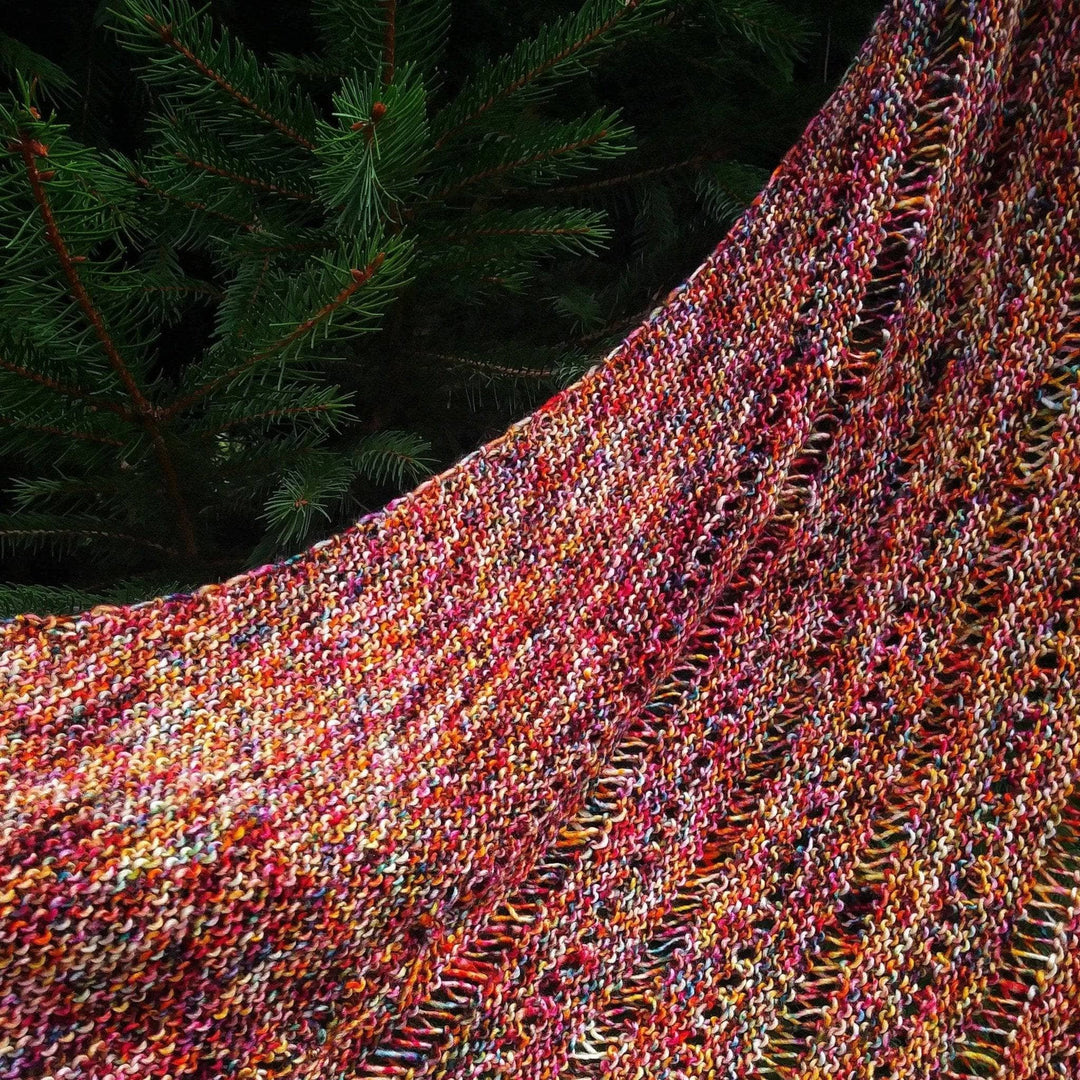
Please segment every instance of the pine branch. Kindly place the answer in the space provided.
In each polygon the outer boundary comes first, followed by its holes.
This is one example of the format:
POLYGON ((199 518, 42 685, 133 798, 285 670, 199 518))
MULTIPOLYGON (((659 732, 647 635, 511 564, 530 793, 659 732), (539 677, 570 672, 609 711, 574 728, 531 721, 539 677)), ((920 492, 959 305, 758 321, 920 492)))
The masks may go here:
POLYGON ((177 37, 173 25, 160 23, 149 13, 144 13, 144 21, 161 39, 164 44, 186 59, 197 72, 212 82, 249 112, 266 122, 295 143, 310 151, 314 151, 314 144, 294 128, 274 115, 236 87, 222 74, 201 58, 177 37))
POLYGON ((280 435, 282 425, 289 424, 292 434, 306 438, 339 430, 339 421, 354 420, 350 407, 350 398, 333 385, 327 385, 317 378, 310 384, 304 383, 302 372, 300 377, 281 386, 264 382, 248 380, 232 392, 218 393, 209 403, 206 411, 193 422, 192 431, 213 435, 216 439, 239 426, 267 433, 274 429, 280 435))
POLYGON ((123 491, 122 483, 115 474, 109 478, 85 475, 71 476, 62 474, 56 476, 29 478, 16 478, 9 489, 14 506, 21 510, 32 510, 35 503, 46 500, 68 499, 72 503, 83 502, 92 495, 101 500, 107 491, 114 499, 123 491))
POLYGON ((469 355, 458 355, 455 360, 444 354, 444 362, 448 361, 465 375, 461 385, 472 408, 480 408, 486 402, 518 411, 535 405, 548 391, 558 368, 559 356, 548 348, 538 347, 531 341, 514 342, 501 340, 490 342, 485 352, 469 355))
POLYGON ((304 542, 311 530, 314 514, 318 513, 328 522, 332 520, 328 507, 343 503, 357 472, 347 461, 323 451, 310 456, 304 467, 291 468, 281 478, 277 487, 266 501, 260 517, 274 530, 276 544, 282 548, 304 542))
POLYGON ((48 148, 20 130, 16 146, 23 160, 33 195, 44 223, 46 238, 56 254, 76 300, 99 340, 111 365, 135 404, 135 413, 151 440, 166 482, 166 486, 174 505, 187 554, 194 557, 197 549, 194 530, 180 487, 176 470, 157 422, 159 412, 142 393, 119 353, 99 311, 93 303, 82 281, 76 266, 76 260, 84 262, 85 256, 72 256, 63 240, 44 187, 45 176, 38 168, 37 159, 48 157, 48 148))
POLYGON ((264 285, 269 271, 272 255, 271 250, 265 250, 260 263, 260 268, 246 305, 245 312, 237 323, 236 336, 238 340, 246 335, 251 325, 251 319, 256 311, 256 304, 264 285))
POLYGON ((450 19, 450 0, 408 0, 407 4, 393 0, 311 0, 312 14, 324 44, 323 54, 316 58, 280 58, 279 64, 283 69, 322 79, 340 79, 356 72, 363 72, 384 88, 396 82, 403 60, 409 62, 423 77, 427 89, 432 90, 438 80, 438 60, 446 44, 450 19))
POLYGON ((20 377, 61 394, 86 402, 88 408, 94 411, 106 410, 114 413, 127 421, 133 420, 132 412, 113 402, 105 400, 99 401, 94 399, 93 395, 85 389, 60 382, 48 376, 30 370, 0 358, 0 367, 20 377))
POLYGON ((371 262, 362 269, 350 269, 351 281, 341 289, 339 293, 313 315, 298 325, 286 335, 280 338, 267 349, 252 358, 247 364, 252 365, 265 359, 281 350, 294 341, 304 336, 312 329, 344 305, 349 298, 372 278, 382 265, 386 256, 386 252, 379 252, 371 262))
POLYGON ((605 213, 572 208, 546 209, 531 208, 523 210, 493 210, 476 213, 459 228, 450 232, 428 236, 421 253, 434 272, 455 274, 465 267, 472 266, 486 276, 504 276, 529 266, 544 256, 585 254, 599 252, 612 234, 605 213))
POLYGON ((597 357, 591 353, 586 353, 579 350, 571 349, 562 354, 554 375, 554 381, 557 387, 562 388, 568 387, 585 375, 588 370, 596 363, 597 357))
POLYGON ((76 300, 101 343, 108 360, 134 402, 137 414, 148 416, 152 411, 152 407, 140 390, 118 351, 105 325, 103 318, 93 303, 76 268, 76 261, 85 261, 85 256, 72 256, 64 243, 44 187, 44 174, 38 169, 37 158, 48 156, 48 148, 21 131, 16 146, 22 158, 34 198, 44 223, 46 236, 56 254, 76 300))
POLYGON ((249 424, 267 420, 274 421, 303 415, 330 414, 335 410, 332 404, 318 404, 313 405, 286 407, 271 409, 256 413, 252 413, 232 419, 220 425, 216 430, 223 432, 242 424, 249 424))
MULTIPOLYGON (((554 310, 562 317, 570 321, 575 330, 575 337, 599 326, 604 320, 600 299, 593 290, 587 289, 570 281, 552 300, 554 310)), ((564 347, 575 347, 580 344, 580 340, 562 343, 564 347)))
POLYGON ((626 150, 630 129, 618 123, 617 115, 596 115, 582 121, 557 126, 553 134, 563 132, 571 137, 534 149, 525 150, 511 143, 507 153, 487 167, 466 175, 432 192, 428 197, 429 202, 446 201, 469 187, 517 173, 531 172, 534 181, 565 174, 575 169, 587 167, 591 156, 619 154, 626 150))
POLYGON ((147 178, 141 175, 133 173, 129 175, 133 181, 145 190, 159 197, 182 206, 189 210, 208 214, 235 225, 248 232, 254 232, 259 228, 254 222, 242 220, 209 207, 206 203, 192 200, 187 200, 155 185, 147 178))
POLYGON ((32 77, 35 87, 57 101, 64 101, 70 98, 75 88, 73 80, 56 64, 0 30, 0 72, 13 79, 28 75, 32 77))
POLYGON ((6 618, 32 611, 43 616, 49 614, 65 616, 80 614, 102 604, 117 606, 141 602, 150 598, 169 595, 184 591, 194 591, 197 585, 182 585, 174 579, 164 581, 153 578, 79 587, 36 584, 30 585, 0 582, 0 618, 6 618))
POLYGON ((344 64, 334 62, 322 57, 306 55, 300 56, 274 51, 271 55, 275 68, 280 72, 295 76, 301 76, 309 79, 330 82, 344 78, 348 73, 344 64))
POLYGON ((562 228, 558 227, 545 228, 537 227, 473 229, 432 238, 434 242, 454 243, 467 242, 475 238, 492 237, 582 237, 595 235, 595 231, 588 226, 562 228))
POLYGON ((140 287, 143 292, 173 293, 196 296, 205 296, 220 300, 224 295, 224 291, 205 284, 200 285, 190 284, 169 285, 163 284, 148 284, 140 287))
POLYGON ((533 86, 543 79, 567 74, 602 44, 610 43, 615 31, 663 6, 662 0, 590 0, 578 12, 545 26, 534 39, 520 43, 515 50, 495 63, 484 75, 468 81, 456 98, 438 117, 437 124, 441 131, 433 147, 438 150, 499 103, 533 86))
POLYGON ((411 63, 399 67, 393 84, 386 87, 372 77, 366 80, 346 79, 332 97, 337 124, 320 123, 318 155, 322 163, 316 177, 323 205, 337 213, 336 227, 362 236, 381 230, 393 216, 393 204, 405 201, 417 188, 417 174, 428 152, 429 141, 425 86, 411 63))
POLYGON ((707 212, 719 223, 727 224, 748 206, 768 179, 768 170, 727 160, 703 172, 696 178, 693 186, 695 194, 701 199, 707 212))
POLYGON ((179 151, 174 151, 173 156, 179 161, 195 169, 256 189, 285 196, 289 198, 304 201, 312 201, 315 197, 310 193, 288 188, 254 177, 242 174, 189 156, 179 151))
POLYGON ((351 280, 328 302, 313 315, 299 324, 265 349, 253 355, 240 364, 193 391, 164 410, 164 415, 168 418, 190 407, 225 384, 281 351, 293 342, 301 338, 343 306, 350 298, 376 274, 386 258, 386 252, 379 252, 371 262, 362 269, 353 268, 350 272, 351 280))
MULTIPOLYGON (((570 185, 557 185, 543 193, 548 196, 580 195, 626 185, 688 169, 698 168, 724 157, 727 153, 726 149, 697 154, 679 161, 592 181, 581 182, 570 185)), ((507 193, 535 198, 536 194, 534 189, 522 188, 507 193)))
POLYGON ((445 200, 468 186, 537 164, 593 146, 603 141, 608 134, 606 129, 601 129, 592 135, 501 163, 483 171, 467 176, 435 193, 432 197, 435 200, 445 200))
POLYGON ((167 556, 176 557, 180 553, 174 548, 135 534, 105 528, 97 519, 67 515, 62 516, 22 511, 18 516, 6 515, 0 517, 0 551, 6 544, 21 543, 39 543, 51 540, 56 543, 78 546, 94 540, 101 541, 119 541, 156 551, 167 556))
POLYGON ((65 429, 52 425, 36 423, 0 415, 0 424, 45 434, 123 448, 126 444, 121 440, 95 433, 71 429, 65 429))
POLYGON ((352 468, 381 484, 391 483, 400 488, 405 482, 416 482, 429 473, 433 462, 430 456, 431 446, 423 439, 408 432, 393 430, 384 430, 366 436, 359 447, 349 458, 352 468))
POLYGON ((417 355, 472 370, 479 373, 499 376, 543 380, 550 378, 555 374, 555 368, 540 368, 536 369, 520 366, 492 362, 488 358, 472 357, 433 351, 419 350, 417 355))
POLYGON ((706 16, 721 35, 741 37, 765 55, 773 70, 773 77, 778 76, 786 82, 792 82, 794 62, 802 56, 806 45, 811 37, 807 21, 773 0, 719 0, 705 7, 706 16))
POLYGON ((268 253, 315 251, 324 251, 334 246, 334 242, 329 239, 316 241, 291 243, 267 246, 261 249, 268 253))

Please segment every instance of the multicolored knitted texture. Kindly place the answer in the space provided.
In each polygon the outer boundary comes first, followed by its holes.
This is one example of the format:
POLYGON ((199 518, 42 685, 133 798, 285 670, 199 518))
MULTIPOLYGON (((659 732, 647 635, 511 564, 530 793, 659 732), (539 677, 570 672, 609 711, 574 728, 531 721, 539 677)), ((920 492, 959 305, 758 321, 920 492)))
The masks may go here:
POLYGON ((844 81, 746 213, 701 268, 593 372, 502 437, 371 518, 289 560, 184 594, 67 617, 20 616, 0 626, 0 1078, 447 1078, 762 1078, 1044 1078, 1080 1075, 1080 9, 1073 0, 895 0, 844 81))

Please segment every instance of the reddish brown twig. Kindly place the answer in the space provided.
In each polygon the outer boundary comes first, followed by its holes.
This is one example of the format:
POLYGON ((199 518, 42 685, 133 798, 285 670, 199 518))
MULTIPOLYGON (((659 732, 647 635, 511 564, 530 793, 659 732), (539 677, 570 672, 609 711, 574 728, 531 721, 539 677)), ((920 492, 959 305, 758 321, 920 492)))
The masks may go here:
POLYGON ((393 80, 395 69, 396 25, 396 0, 381 0, 386 21, 384 31, 382 81, 384 86, 389 85, 393 80))
POLYGON ((140 412, 150 411, 151 407, 128 370, 99 313, 82 282, 75 261, 82 261, 80 257, 70 255, 58 227, 44 185, 42 174, 37 165, 37 158, 47 156, 48 148, 23 133, 17 145, 24 162, 32 192, 45 226, 46 237, 56 253, 75 299, 90 323, 110 362, 140 412))

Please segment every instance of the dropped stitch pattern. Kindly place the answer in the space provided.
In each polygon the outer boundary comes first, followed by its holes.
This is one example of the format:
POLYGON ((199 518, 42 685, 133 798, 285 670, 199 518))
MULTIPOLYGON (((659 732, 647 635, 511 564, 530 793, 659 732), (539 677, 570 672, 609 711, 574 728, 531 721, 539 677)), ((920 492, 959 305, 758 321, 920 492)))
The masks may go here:
POLYGON ((1043 1078, 1080 1076, 1080 380, 1080 4, 896 0, 883 12, 856 63, 757 199, 704 264, 600 366, 500 438, 377 514, 293 558, 196 591, 67 617, 20 616, 0 625, 0 1078, 470 1078, 1043 1078))

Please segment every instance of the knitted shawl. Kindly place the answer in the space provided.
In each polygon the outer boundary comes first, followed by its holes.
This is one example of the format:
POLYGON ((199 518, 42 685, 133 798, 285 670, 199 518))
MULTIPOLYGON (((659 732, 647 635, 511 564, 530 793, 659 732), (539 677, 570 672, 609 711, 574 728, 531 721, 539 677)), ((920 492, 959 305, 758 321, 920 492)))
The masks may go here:
POLYGON ((0 628, 0 1078, 448 1078, 1048 1078, 1080 1075, 1080 12, 1075 0, 893 0, 837 91, 710 258, 593 371, 508 432, 383 510, 296 556, 187 593, 65 617, 18 616, 0 628))

